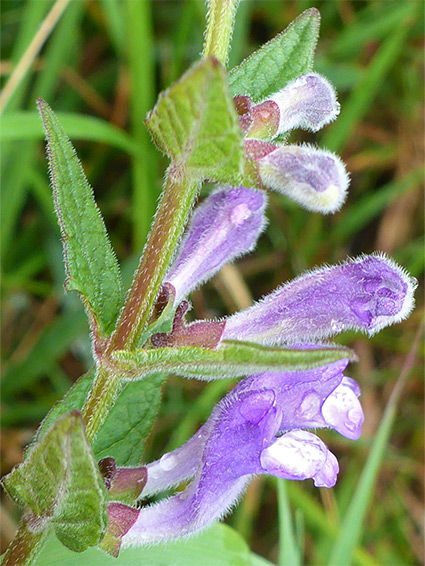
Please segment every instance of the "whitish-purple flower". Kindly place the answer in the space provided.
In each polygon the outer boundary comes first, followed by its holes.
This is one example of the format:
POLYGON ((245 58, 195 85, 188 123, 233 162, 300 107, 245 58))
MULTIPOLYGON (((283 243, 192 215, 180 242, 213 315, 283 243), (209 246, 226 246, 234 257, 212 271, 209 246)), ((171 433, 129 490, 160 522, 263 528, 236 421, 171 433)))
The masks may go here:
POLYGON ((284 194, 302 206, 312 211, 325 213, 334 212, 341 207, 345 199, 349 181, 345 166, 339 158, 330 152, 307 145, 290 145, 278 148, 257 161, 259 175, 264 185, 269 188, 284 194))
POLYGON ((122 538, 122 547, 155 543, 183 536, 202 529, 221 517, 233 506, 253 475, 265 473, 293 480, 313 479, 316 486, 332 487, 335 483, 338 471, 338 461, 318 437, 302 429, 332 427, 348 438, 355 439, 360 436, 363 414, 358 398, 359 389, 356 383, 343 375, 348 360, 341 360, 324 367, 301 372, 267 373, 249 377, 242 381, 216 406, 207 422, 185 445, 147 466, 148 479, 141 496, 153 494, 192 478, 185 490, 156 504, 142 508, 135 522, 122 538))
POLYGON ((344 165, 340 159, 330 152, 309 146, 286 145, 276 146, 269 141, 295 128, 302 128, 315 132, 336 118, 340 109, 333 86, 323 77, 315 73, 310 73, 298 77, 268 99, 254 106, 248 96, 235 96, 235 104, 240 117, 240 124, 246 136, 246 156, 253 164, 254 172, 247 167, 247 178, 252 184, 266 187, 286 195, 302 206, 310 210, 323 213, 332 213, 340 208, 345 199, 349 181, 344 165))
POLYGON ((360 257, 332 267, 322 267, 306 273, 279 288, 251 307, 232 316, 227 319, 222 339, 235 339, 252 341, 266 345, 285 344, 297 342, 309 342, 328 337, 348 329, 360 330, 372 335, 384 327, 399 322, 408 316, 414 306, 413 293, 417 282, 390 259, 380 254, 360 257))
POLYGON ((195 210, 184 239, 178 252, 177 257, 166 277, 165 281, 173 286, 176 294, 175 300, 177 304, 196 287, 214 275, 224 264, 253 249, 265 225, 265 218, 264 211, 266 203, 266 197, 264 192, 240 186, 236 188, 225 187, 219 190, 211 195, 199 206, 195 210))

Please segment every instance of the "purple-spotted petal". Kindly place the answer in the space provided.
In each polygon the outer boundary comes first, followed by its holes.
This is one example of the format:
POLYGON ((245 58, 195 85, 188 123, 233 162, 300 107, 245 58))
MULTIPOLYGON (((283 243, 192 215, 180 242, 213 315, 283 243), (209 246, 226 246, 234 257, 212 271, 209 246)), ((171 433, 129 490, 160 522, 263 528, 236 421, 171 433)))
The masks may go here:
POLYGON ((358 399, 357 388, 353 386, 354 381, 345 377, 341 383, 329 396, 325 401, 322 407, 322 414, 327 424, 335 429, 341 434, 351 439, 355 440, 359 438, 361 434, 361 427, 364 420, 364 416, 362 408, 358 399))
POLYGON ((279 477, 294 480, 301 480, 312 478, 316 486, 332 487, 336 481, 338 470, 338 464, 334 455, 330 453, 325 444, 314 434, 300 430, 293 430, 281 436, 272 444, 263 450, 260 457, 262 467, 267 472, 279 477))
POLYGON ((239 187, 230 189, 221 190, 208 197, 205 202, 196 209, 175 261, 165 280, 173 285, 176 290, 176 302, 180 302, 192 289, 212 276, 226 263, 245 253, 249 252, 254 246, 265 225, 265 218, 264 211, 266 200, 264 193, 253 189, 239 187))
POLYGON ((348 329, 360 330, 372 335, 384 327, 398 322, 407 317, 413 307, 413 295, 417 282, 391 260, 381 255, 370 255, 357 258, 336 266, 319 268, 301 276, 278 289, 253 306, 228 318, 223 334, 223 339, 235 339, 252 341, 266 345, 290 343, 325 338, 348 329))
POLYGON ((287 196, 305 208, 309 210, 326 214, 336 212, 342 205, 346 197, 349 179, 342 161, 335 155, 328 151, 311 147, 307 145, 298 146, 294 145, 280 147, 257 161, 259 175, 264 186, 287 196))
POLYGON ((287 86, 269 98, 279 106, 280 114, 279 125, 275 135, 279 135, 295 128, 302 128, 315 132, 336 118, 340 110, 340 106, 336 98, 336 94, 332 86, 327 79, 320 75, 315 73, 310 73, 301 76, 290 82, 287 86))

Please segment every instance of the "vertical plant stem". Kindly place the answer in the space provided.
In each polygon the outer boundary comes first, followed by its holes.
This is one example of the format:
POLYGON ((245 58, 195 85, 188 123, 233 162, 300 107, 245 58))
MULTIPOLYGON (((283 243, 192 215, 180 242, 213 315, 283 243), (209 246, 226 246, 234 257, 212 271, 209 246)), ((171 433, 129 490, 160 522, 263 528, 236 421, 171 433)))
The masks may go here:
POLYGON ((82 415, 85 425, 85 429, 88 442, 92 441, 113 404, 117 396, 122 385, 122 380, 120 375, 107 370, 106 368, 99 367, 92 389, 82 410, 82 415))
POLYGON ((130 348, 134 347, 140 334, 143 330, 148 318, 167 268, 177 245, 198 189, 199 180, 186 176, 185 172, 171 166, 168 171, 162 196, 154 222, 138 268, 124 306, 108 348, 108 352, 115 349, 130 348))
POLYGON ((224 65, 226 64, 237 6, 240 0, 208 0, 207 27, 203 53, 203 57, 214 56, 224 65))
POLYGON ((31 517, 24 513, 17 532, 14 539, 7 549, 4 555, 3 555, 2 566, 28 566, 32 564, 41 549, 43 543, 48 533, 48 528, 33 531, 30 525, 31 521, 31 517))

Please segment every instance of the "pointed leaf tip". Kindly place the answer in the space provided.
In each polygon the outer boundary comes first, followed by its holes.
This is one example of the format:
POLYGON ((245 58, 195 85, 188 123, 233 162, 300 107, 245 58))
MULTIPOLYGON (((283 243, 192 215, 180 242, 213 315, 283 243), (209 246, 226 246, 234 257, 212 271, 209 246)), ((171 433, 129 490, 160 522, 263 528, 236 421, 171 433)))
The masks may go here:
POLYGON ((122 305, 122 286, 118 264, 113 250, 110 244, 103 220, 94 199, 93 192, 86 178, 73 146, 50 107, 43 99, 39 98, 37 101, 46 135, 48 147, 47 151, 48 155, 55 207, 62 235, 66 275, 66 289, 76 290, 82 295, 84 304, 89 307, 90 317, 99 327, 101 333, 108 334, 112 329, 122 305))
POLYGON ((316 8, 310 8, 301 14, 282 32, 244 60, 230 72, 229 77, 230 90, 233 96, 238 95, 249 95, 254 103, 259 102, 282 89, 288 82, 307 72, 312 70, 314 55, 320 28, 320 14, 316 8))

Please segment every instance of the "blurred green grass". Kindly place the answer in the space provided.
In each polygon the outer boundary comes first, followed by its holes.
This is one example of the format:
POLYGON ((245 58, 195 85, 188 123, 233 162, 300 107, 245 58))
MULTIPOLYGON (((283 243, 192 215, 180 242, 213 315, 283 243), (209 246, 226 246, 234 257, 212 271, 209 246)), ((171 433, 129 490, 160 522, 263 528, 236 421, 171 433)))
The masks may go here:
MULTIPOLYGON (((64 294, 61 243, 51 200, 41 129, 35 113, 35 100, 39 95, 49 102, 73 140, 104 216, 127 283, 142 248, 159 193, 166 161, 151 145, 142 121, 158 94, 182 73, 201 52, 205 10, 201 1, 102 0, 87 2, 72 0, 5 109, 0 135, 2 143, 1 235, 2 265, 2 423, 3 427, 2 460, 3 474, 22 458, 22 449, 49 408, 91 364, 86 320, 77 297, 64 294)), ((295 133, 292 140, 314 142, 342 154, 352 178, 349 199, 340 213, 326 218, 303 211, 277 195, 270 195, 270 223, 255 252, 192 295, 196 317, 220 315, 241 308, 250 295, 255 299, 306 268, 378 249, 390 254, 421 281, 424 271, 422 196, 424 143, 423 78, 424 27, 421 0, 318 1, 242 1, 237 18, 230 61, 230 67, 279 32, 304 9, 314 5, 321 11, 322 23, 315 69, 328 77, 336 87, 343 110, 336 122, 314 136, 295 133), (239 290, 245 283, 250 289, 246 297, 239 290)), ((305 556, 300 562, 315 565, 338 559, 333 541, 355 527, 345 521, 367 457, 377 433, 391 392, 405 362, 423 313, 423 295, 417 292, 417 308, 408 321, 385 330, 371 340, 348 333, 338 340, 355 348, 361 359, 349 372, 361 383, 366 420, 362 439, 355 444, 326 431, 323 435, 341 463, 340 480, 334 490, 317 491, 308 483, 289 483, 279 491, 279 505, 272 480, 256 479, 229 522, 244 534, 253 550, 271 560, 278 561, 278 508, 287 521, 289 508, 294 515, 293 532, 280 555, 280 564, 291 562, 301 544, 305 556)), ((388 443, 384 440, 382 461, 376 472, 379 476, 360 521, 360 540, 346 564, 419 564, 423 558, 423 389, 421 353, 416 358, 401 395, 388 443)), ((202 383, 171 377, 164 389, 164 402, 145 455, 148 460, 185 441, 208 415, 212 406, 231 386, 230 382, 202 383)), ((54 3, 50 0, 24 1, 2 0, 1 75, 3 86, 54 3)), ((10 539, 17 513, 5 497, 2 545, 10 539)))

